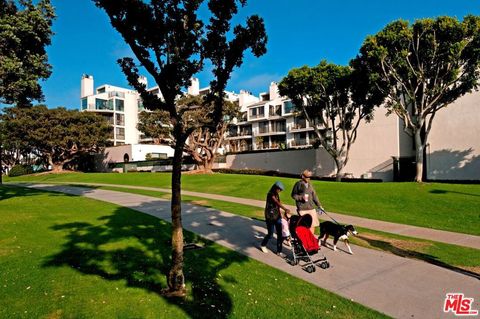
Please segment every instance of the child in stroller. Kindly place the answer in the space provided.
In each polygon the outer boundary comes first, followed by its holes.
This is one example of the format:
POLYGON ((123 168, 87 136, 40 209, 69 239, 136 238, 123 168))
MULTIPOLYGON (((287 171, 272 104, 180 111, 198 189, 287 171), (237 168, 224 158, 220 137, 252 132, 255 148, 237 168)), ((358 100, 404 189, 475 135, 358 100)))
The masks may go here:
POLYGON ((292 238, 292 251, 293 259, 289 261, 291 265, 297 265, 301 261, 306 263, 301 267, 309 273, 315 272, 317 266, 323 269, 329 268, 330 265, 325 256, 314 261, 311 257, 319 252, 320 249, 317 238, 311 233, 310 229, 312 222, 312 217, 307 214, 302 216, 297 215, 291 216, 289 225, 292 238))

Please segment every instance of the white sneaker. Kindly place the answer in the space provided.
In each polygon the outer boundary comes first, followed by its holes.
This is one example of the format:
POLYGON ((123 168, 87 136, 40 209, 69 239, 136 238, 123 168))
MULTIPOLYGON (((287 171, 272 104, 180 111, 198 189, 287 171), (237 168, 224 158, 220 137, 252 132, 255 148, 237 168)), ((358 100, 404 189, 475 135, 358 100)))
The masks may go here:
POLYGON ((268 253, 268 249, 264 246, 260 246, 260 247, 262 251, 262 252, 267 253, 268 253))
POLYGON ((286 258, 286 254, 282 252, 280 252, 276 254, 278 255, 278 256, 282 258, 286 258))

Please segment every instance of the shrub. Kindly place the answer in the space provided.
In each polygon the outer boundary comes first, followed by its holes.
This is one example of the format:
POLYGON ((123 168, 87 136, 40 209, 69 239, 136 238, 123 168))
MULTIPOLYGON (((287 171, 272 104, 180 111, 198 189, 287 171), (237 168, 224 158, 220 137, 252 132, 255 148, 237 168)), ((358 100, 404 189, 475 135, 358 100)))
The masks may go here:
POLYGON ((9 172, 9 177, 21 176, 24 175, 31 174, 33 173, 33 169, 32 166, 28 165, 16 165, 12 167, 12 168, 9 172))

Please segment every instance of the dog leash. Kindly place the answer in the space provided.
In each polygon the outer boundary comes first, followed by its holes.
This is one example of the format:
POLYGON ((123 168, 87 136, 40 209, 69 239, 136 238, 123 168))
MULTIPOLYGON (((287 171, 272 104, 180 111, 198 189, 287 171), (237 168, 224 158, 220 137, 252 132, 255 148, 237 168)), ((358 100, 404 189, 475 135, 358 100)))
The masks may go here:
POLYGON ((327 215, 329 218, 333 220, 336 224, 341 225, 340 223, 339 223, 332 217, 322 208, 318 208, 318 210, 322 213, 319 215, 323 214, 327 215))

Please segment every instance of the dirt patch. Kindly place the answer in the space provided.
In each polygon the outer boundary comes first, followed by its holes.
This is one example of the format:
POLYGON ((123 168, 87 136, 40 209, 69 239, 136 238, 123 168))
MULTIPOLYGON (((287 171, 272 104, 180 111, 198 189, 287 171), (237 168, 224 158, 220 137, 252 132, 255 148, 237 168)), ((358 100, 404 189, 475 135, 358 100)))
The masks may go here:
POLYGON ((190 203, 194 205, 205 206, 210 206, 210 203, 206 200, 194 200, 190 202, 190 203))
POLYGON ((62 315, 63 311, 60 309, 57 310, 49 314, 44 318, 48 319, 58 319, 63 317, 62 315))
POLYGON ((365 243, 363 244, 368 246, 366 247, 378 248, 382 250, 392 251, 398 254, 405 255, 411 255, 417 252, 423 252, 433 244, 426 242, 405 240, 390 238, 375 234, 367 233, 363 233, 355 238, 365 243))

